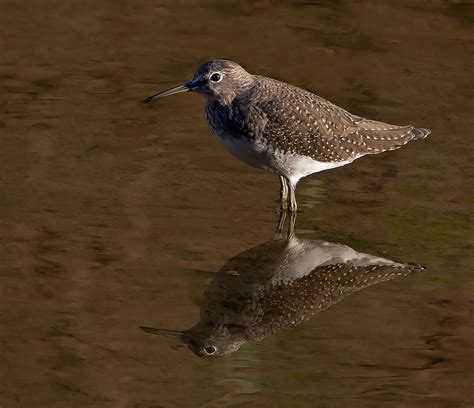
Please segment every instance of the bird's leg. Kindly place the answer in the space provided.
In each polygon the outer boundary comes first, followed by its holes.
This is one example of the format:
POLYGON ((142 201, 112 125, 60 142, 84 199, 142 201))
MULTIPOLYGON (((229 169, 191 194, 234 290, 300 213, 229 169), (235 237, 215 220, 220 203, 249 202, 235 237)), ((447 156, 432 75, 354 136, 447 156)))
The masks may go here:
POLYGON ((288 182, 285 177, 284 177, 280 175, 280 210, 284 212, 287 210, 288 206, 288 182))
POLYGON ((294 229, 296 221, 296 217, 297 215, 296 210, 295 212, 291 212, 290 215, 288 231, 287 239, 289 239, 293 237, 294 235, 294 229))
POLYGON ((287 215, 287 211, 280 211, 279 218, 277 226, 277 229, 274 236, 274 239, 282 239, 283 237, 283 231, 286 221, 287 215))
POLYGON ((291 184, 293 183, 288 183, 289 190, 290 194, 290 200, 289 211, 293 213, 294 211, 296 214, 297 209, 297 205, 295 193, 296 185, 291 184))
POLYGON ((279 218, 276 231, 273 239, 276 240, 287 239, 287 240, 291 239, 294 235, 294 231, 297 212, 290 212, 290 215, 287 234, 284 234, 283 232, 286 222, 288 211, 280 211, 279 218))

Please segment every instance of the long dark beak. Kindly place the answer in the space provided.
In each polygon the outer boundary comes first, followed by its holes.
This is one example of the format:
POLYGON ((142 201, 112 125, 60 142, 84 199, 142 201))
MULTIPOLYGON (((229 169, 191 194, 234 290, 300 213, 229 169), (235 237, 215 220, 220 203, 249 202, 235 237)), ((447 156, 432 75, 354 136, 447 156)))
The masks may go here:
POLYGON ((168 96, 179 93, 184 92, 190 91, 190 87, 186 83, 185 85, 181 85, 170 89, 151 96, 145 99, 144 102, 147 103, 151 102, 156 99, 168 96))
POLYGON ((139 326, 145 332, 158 335, 179 340, 184 341, 185 337, 184 333, 180 331, 166 329, 156 328, 149 327, 139 326))

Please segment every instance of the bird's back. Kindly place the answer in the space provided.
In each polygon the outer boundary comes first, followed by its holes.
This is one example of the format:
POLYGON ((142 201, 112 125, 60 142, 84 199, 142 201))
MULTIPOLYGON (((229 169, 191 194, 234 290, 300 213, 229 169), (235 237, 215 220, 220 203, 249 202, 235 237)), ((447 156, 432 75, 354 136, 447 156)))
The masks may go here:
POLYGON ((259 117, 261 124, 255 139, 271 145, 275 148, 287 152, 308 156, 320 162, 352 161, 356 158, 366 154, 374 154, 397 149, 412 140, 426 137, 431 132, 427 129, 417 128, 410 126, 402 126, 392 125, 354 115, 315 94, 295 86, 266 77, 256 76, 257 84, 252 91, 253 110, 259 117))

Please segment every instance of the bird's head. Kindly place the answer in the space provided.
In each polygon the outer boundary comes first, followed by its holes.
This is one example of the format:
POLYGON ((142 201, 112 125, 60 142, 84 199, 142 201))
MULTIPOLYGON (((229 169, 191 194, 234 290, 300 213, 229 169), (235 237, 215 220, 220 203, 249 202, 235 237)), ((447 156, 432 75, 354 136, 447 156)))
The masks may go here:
POLYGON ((211 324, 201 322, 188 330, 180 331, 158 328, 139 326, 143 331, 153 334, 175 339, 183 343, 197 356, 205 358, 210 358, 226 356, 239 350, 240 346, 247 341, 245 338, 245 328, 240 326, 230 327, 218 324, 211 324))
POLYGON ((230 104, 235 97, 247 91, 254 85, 254 76, 248 72, 238 64, 229 60, 219 59, 215 59, 204 63, 197 69, 192 80, 183 85, 176 87, 151 96, 144 101, 147 103, 156 99, 182 92, 192 91, 203 94, 207 97, 217 99, 221 104, 226 105, 230 104))

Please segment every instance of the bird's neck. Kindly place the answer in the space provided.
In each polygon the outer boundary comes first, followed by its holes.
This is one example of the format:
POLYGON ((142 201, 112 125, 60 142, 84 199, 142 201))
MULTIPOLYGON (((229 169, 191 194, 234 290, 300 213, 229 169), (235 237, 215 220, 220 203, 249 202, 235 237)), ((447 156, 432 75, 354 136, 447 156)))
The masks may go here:
POLYGON ((208 104, 217 103, 224 107, 231 108, 233 103, 236 98, 244 100, 252 93, 255 87, 256 83, 256 76, 250 75, 242 76, 239 80, 239 86, 232 89, 228 89, 224 92, 220 94, 212 95, 205 95, 208 100, 208 104))
POLYGON ((206 98, 208 106, 218 105, 222 107, 225 107, 230 108, 236 96, 234 93, 227 93, 224 95, 206 95, 206 98))

